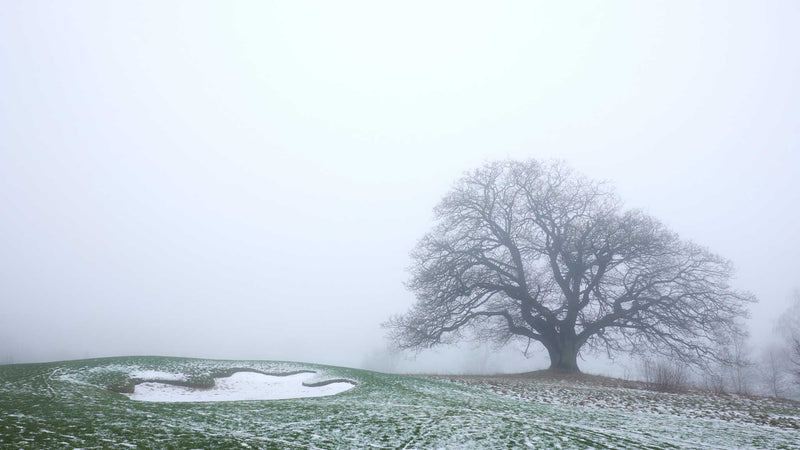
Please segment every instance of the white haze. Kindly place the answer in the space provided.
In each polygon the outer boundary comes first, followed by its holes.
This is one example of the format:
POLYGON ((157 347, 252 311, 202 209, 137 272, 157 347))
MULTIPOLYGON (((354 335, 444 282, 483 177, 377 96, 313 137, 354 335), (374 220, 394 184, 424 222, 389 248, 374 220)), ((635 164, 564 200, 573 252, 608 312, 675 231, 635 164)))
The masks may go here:
POLYGON ((460 174, 487 161, 505 158, 559 158, 591 177, 611 181, 629 207, 643 208, 681 234, 733 260, 738 270, 736 285, 759 296, 749 325, 757 343, 769 340, 774 318, 786 307, 791 290, 799 285, 800 145, 800 3, 795 1, 531 2, 45 2, 14 0, 0 3, 0 361, 19 362, 113 355, 144 354, 293 360, 400 370, 452 371, 533 369, 545 365, 514 353, 444 349, 399 364, 380 352, 385 345, 381 322, 408 309, 415 299, 403 286, 411 248, 432 224, 432 209, 460 174))

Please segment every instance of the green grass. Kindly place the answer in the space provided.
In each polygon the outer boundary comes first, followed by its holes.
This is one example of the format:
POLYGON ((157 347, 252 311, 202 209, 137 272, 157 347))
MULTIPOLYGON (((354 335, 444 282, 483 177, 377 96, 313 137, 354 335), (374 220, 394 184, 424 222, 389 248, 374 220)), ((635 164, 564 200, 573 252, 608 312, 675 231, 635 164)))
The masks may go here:
MULTIPOLYGON (((736 400, 724 404, 732 418, 717 415, 689 417, 649 406, 638 391, 539 384, 530 380, 523 387, 507 388, 495 383, 460 383, 310 364, 264 361, 228 361, 154 357, 123 357, 49 363, 0 366, 0 448, 345 448, 362 447, 385 448, 558 448, 800 448, 800 434, 797 429, 737 419, 736 400), (106 388, 130 385, 130 370, 156 370, 186 374, 193 383, 208 386, 214 375, 237 368, 248 368, 270 373, 283 373, 301 370, 316 370, 319 379, 344 378, 358 382, 357 387, 335 396, 288 400, 204 403, 139 403, 106 388), (583 404, 576 400, 584 396, 603 397, 607 394, 621 395, 631 403, 618 408, 615 401, 583 404), (543 394, 551 395, 559 401, 542 401, 543 394)), ((763 406, 744 405, 740 414, 753 414, 745 408, 757 408, 764 417, 798 419, 797 409, 770 409, 766 401, 763 406)), ((721 407, 716 403, 708 403, 708 409, 721 407)))

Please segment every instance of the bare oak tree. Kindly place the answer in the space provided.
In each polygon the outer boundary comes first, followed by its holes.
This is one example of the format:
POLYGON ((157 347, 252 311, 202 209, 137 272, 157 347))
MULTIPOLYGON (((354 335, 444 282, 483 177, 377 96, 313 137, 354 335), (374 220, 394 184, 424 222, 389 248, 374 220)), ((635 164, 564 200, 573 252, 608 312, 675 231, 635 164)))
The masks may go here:
POLYGON ((653 218, 639 211, 624 211, 618 198, 605 184, 592 181, 557 163, 544 163, 533 160, 491 163, 464 176, 435 209, 437 224, 419 243, 412 254, 411 280, 407 284, 418 300, 407 314, 391 318, 387 323, 394 344, 403 349, 420 349, 463 338, 466 332, 481 339, 492 339, 501 344, 514 340, 540 343, 549 353, 551 368, 578 372, 577 357, 583 349, 604 349, 611 354, 622 351, 650 351, 691 362, 717 357, 716 351, 740 331, 736 319, 745 315, 747 303, 753 300, 751 294, 735 291, 728 284, 733 272, 730 262, 695 244, 684 241, 653 218))

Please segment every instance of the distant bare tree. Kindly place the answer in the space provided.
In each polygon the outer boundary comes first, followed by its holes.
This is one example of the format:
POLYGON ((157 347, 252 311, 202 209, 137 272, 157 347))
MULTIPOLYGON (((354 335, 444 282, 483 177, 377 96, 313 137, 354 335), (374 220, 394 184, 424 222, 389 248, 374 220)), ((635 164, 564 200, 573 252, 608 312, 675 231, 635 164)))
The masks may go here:
POLYGON ((732 384, 734 392, 742 394, 749 393, 750 387, 750 382, 752 378, 751 370, 754 365, 751 359, 747 333, 733 335, 729 347, 729 351, 730 355, 726 364, 729 369, 732 384))
POLYGON ((761 357, 761 377, 764 387, 769 394, 774 397, 781 397, 784 392, 784 378, 785 366, 784 359, 785 353, 782 348, 772 345, 763 350, 761 357))
POLYGON ((800 289, 796 289, 793 293, 791 306, 780 316, 778 323, 778 328, 785 340, 787 355, 787 361, 790 371, 793 375, 797 383, 800 384, 800 289))
POLYGON ((639 211, 623 211, 618 197, 604 184, 589 180, 559 163, 542 163, 534 160, 491 163, 464 176, 435 209, 438 224, 422 239, 412 254, 411 280, 407 284, 418 300, 410 311, 387 322, 393 342, 400 348, 417 349, 457 340, 468 334, 502 343, 517 340, 540 343, 549 352, 551 368, 578 372, 577 357, 584 348, 605 350, 610 354, 626 350, 655 353, 693 363, 722 356, 716 350, 740 331, 736 319, 746 315, 746 306, 753 298, 728 286, 733 270, 728 261, 691 242, 684 241, 653 218, 639 211))

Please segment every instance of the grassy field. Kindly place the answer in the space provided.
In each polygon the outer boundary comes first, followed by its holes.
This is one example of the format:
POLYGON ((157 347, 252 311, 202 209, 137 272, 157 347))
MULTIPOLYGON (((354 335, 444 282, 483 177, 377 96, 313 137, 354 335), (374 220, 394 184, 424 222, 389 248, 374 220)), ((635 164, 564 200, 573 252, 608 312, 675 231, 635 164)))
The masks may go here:
POLYGON ((49 363, 0 366, 0 448, 436 448, 800 448, 800 409, 796 403, 732 396, 717 396, 701 393, 667 394, 603 383, 523 377, 413 377, 310 364, 264 361, 228 361, 154 357, 123 357, 49 363), (316 371, 316 380, 345 379, 357 382, 356 388, 328 397, 283 400, 203 403, 140 403, 107 388, 123 391, 135 382, 130 374, 158 371, 186 375, 187 382, 201 386, 213 386, 213 376, 243 367, 269 373, 283 373, 307 370, 316 371))

